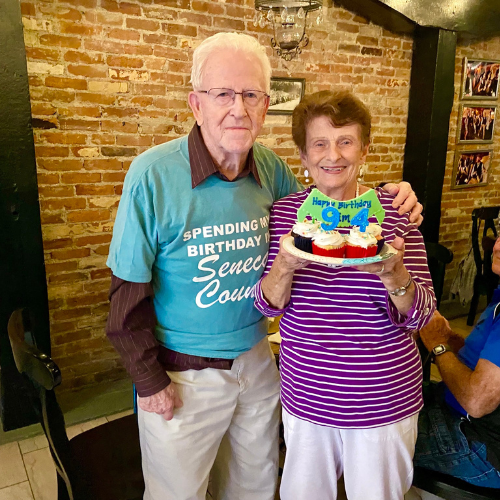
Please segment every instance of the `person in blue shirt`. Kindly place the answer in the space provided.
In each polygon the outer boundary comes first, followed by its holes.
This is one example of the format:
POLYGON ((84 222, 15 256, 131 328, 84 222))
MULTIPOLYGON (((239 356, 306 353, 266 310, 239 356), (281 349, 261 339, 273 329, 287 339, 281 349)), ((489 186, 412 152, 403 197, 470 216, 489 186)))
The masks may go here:
MULTIPOLYGON (((420 331, 420 338, 434 358, 443 380, 444 384, 432 384, 430 397, 419 416, 419 430, 414 461, 415 465, 445 473, 479 486, 495 488, 500 488, 500 286, 495 292, 491 302, 468 337, 464 340, 452 331, 446 319, 436 312, 430 323, 420 331)), ((494 245, 492 269, 495 274, 500 275, 500 237, 494 245)))

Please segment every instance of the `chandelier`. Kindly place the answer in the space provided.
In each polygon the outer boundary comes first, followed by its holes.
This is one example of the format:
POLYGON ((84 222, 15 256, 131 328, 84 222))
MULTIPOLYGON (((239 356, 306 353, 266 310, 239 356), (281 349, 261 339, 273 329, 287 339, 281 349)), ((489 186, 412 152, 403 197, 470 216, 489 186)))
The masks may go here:
POLYGON ((322 21, 322 12, 323 0, 304 0, 300 1, 288 0, 255 0, 255 5, 256 13, 253 20, 254 26, 259 26, 262 28, 269 25, 273 27, 274 35, 271 41, 271 45, 278 55, 288 62, 301 53, 303 48, 307 46, 309 39, 306 33, 306 25, 308 13, 320 9, 320 11, 316 18, 316 23, 319 25, 322 21))

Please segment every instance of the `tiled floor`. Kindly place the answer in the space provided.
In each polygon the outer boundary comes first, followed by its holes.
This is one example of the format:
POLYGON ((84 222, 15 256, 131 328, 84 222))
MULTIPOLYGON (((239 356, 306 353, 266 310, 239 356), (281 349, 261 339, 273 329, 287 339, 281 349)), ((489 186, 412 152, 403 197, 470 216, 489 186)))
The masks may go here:
MULTIPOLYGON (((0 446, 0 500, 57 500, 56 473, 45 436, 41 435, 23 440, 9 443, 0 446)), ((70 439, 80 433, 117 418, 130 414, 132 410, 127 411, 68 427, 67 434, 70 439)))

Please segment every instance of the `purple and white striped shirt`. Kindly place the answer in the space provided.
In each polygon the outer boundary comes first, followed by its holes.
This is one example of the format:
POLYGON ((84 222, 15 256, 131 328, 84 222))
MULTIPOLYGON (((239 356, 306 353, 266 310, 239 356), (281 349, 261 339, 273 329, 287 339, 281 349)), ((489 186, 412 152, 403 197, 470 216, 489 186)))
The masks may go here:
MULTIPOLYGON (((281 398, 284 409, 298 418, 322 425, 340 428, 367 428, 391 424, 418 413, 422 406, 422 369, 418 351, 411 332, 422 327, 430 320, 436 305, 423 239, 417 228, 409 222, 407 215, 400 216, 391 205, 393 197, 378 188, 377 194, 385 211, 382 234, 389 244, 398 235, 405 239, 404 263, 415 284, 415 299, 406 317, 397 311, 378 276, 347 267, 332 268, 313 262, 303 269, 295 272, 289 305, 283 310, 272 309, 263 296, 260 280, 256 287, 256 307, 265 315, 271 317, 284 314, 280 322, 282 342, 280 352, 281 398)), ((296 221, 297 211, 309 194, 310 188, 303 192, 290 195, 274 203, 270 218, 270 253, 264 277, 268 272, 279 250, 279 238, 290 231, 296 221)), ((349 228, 338 228, 339 232, 346 234, 349 228)), ((377 222, 373 216, 369 222, 377 222)))

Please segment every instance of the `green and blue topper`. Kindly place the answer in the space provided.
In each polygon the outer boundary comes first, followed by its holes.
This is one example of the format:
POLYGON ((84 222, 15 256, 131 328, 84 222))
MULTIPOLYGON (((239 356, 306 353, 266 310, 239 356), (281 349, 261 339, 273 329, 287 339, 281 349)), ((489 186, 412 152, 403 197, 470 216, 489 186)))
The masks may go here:
POLYGON ((297 217, 300 222, 308 217, 321 222, 321 228, 326 231, 333 230, 337 227, 342 227, 359 226, 361 232, 364 232, 369 223, 367 219, 371 216, 375 216, 379 224, 383 223, 385 213, 375 191, 372 189, 362 195, 351 200, 341 201, 332 199, 320 192, 318 189, 314 188, 297 212, 297 217))

